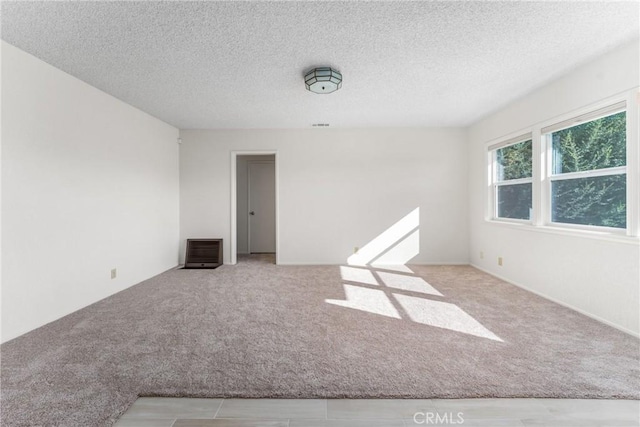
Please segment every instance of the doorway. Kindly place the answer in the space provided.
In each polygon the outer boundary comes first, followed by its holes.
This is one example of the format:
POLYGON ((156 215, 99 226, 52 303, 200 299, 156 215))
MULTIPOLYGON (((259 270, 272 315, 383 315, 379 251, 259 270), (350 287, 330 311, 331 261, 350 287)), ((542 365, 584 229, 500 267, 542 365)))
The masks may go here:
POLYGON ((232 200, 231 263, 241 262, 264 263, 277 264, 277 248, 278 244, 277 233, 277 165, 275 152, 232 152, 232 200))

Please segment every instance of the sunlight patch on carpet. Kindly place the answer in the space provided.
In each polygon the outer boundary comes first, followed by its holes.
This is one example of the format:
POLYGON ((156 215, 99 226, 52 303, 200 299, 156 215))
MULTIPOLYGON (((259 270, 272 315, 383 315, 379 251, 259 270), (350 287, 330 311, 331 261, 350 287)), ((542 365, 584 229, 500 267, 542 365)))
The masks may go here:
POLYGON ((382 272, 377 272, 378 276, 385 286, 397 289, 439 296, 444 296, 421 277, 382 272))
POLYGON ((393 296, 400 304, 412 321, 423 324, 455 331, 497 341, 504 342, 501 339, 490 331, 463 310, 454 304, 399 294, 394 293, 393 296))
POLYGON ((376 262, 370 264, 370 266, 376 269, 377 270, 384 270, 403 273, 414 274, 415 274, 413 270, 411 270, 408 266, 404 265, 396 265, 380 264, 376 262))
POLYGON ((380 315, 400 319, 400 316, 396 309, 383 291, 344 284, 344 289, 347 300, 335 300, 329 299, 325 300, 327 303, 380 315))
POLYGON ((340 268, 342 280, 347 281, 378 286, 378 282, 371 271, 367 269, 349 267, 345 266, 341 266, 340 268))
POLYGON ((379 286, 380 290, 349 284, 343 284, 346 300, 326 299, 326 303, 394 318, 408 320, 417 323, 463 333, 496 341, 503 342, 500 338, 455 304, 427 299, 426 296, 446 297, 422 278, 416 275, 405 264, 420 253, 420 209, 416 208, 384 231, 347 259, 347 263, 351 267, 341 266, 340 271, 342 280, 357 284, 379 286), (397 293, 398 291, 425 294, 425 298, 397 293))

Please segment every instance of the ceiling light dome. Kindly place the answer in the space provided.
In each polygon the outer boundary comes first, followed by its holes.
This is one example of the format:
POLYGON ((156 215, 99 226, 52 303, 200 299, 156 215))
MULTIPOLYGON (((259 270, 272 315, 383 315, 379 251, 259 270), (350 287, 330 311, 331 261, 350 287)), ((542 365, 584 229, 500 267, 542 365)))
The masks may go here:
POLYGON ((339 72, 329 67, 319 67, 311 70, 305 74, 305 81, 306 89, 317 94, 326 94, 334 92, 342 87, 342 74, 339 72))

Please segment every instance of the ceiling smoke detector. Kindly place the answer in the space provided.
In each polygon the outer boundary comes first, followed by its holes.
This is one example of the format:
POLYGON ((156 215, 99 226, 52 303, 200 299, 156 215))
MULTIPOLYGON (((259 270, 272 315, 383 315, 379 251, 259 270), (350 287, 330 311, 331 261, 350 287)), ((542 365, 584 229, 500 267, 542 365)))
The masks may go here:
POLYGON ((329 67, 319 67, 311 70, 305 74, 305 81, 306 89, 314 93, 321 94, 326 94, 334 92, 341 88, 342 84, 342 74, 339 72, 329 67))

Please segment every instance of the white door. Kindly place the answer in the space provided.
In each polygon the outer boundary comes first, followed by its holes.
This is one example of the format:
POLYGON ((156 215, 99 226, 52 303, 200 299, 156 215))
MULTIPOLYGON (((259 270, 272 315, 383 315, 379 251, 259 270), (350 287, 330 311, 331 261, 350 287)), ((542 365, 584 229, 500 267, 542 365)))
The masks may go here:
POLYGON ((275 162, 253 162, 249 164, 249 253, 276 253, 275 206, 275 162))

